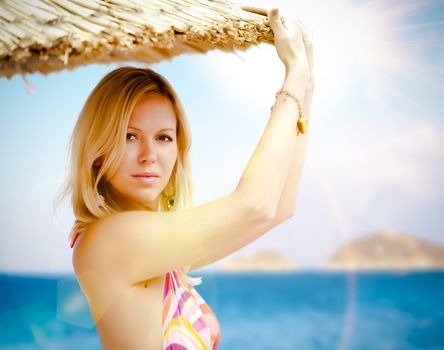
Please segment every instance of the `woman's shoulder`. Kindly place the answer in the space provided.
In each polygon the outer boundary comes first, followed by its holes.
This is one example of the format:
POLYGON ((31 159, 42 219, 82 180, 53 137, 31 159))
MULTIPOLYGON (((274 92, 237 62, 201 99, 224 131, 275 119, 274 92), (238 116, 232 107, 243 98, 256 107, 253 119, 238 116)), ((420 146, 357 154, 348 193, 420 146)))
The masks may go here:
POLYGON ((84 227, 73 235, 72 245, 73 251, 72 257, 72 261, 75 273, 77 274, 87 268, 91 268, 94 263, 94 257, 98 258, 97 254, 98 248, 98 242, 97 237, 100 233, 98 229, 94 222, 84 227))
POLYGON ((102 223, 115 214, 111 214, 101 218, 98 218, 91 222, 83 226, 77 231, 78 235, 77 240, 74 234, 72 239, 76 239, 76 242, 73 241, 72 245, 74 245, 74 252, 80 252, 76 254, 82 255, 97 248, 95 247, 101 243, 99 242, 104 240, 104 227, 102 223))
POLYGON ((103 261, 104 247, 99 246, 100 241, 94 238, 102 233, 96 231, 94 225, 88 225, 79 235, 73 248, 72 262, 75 274, 81 288, 91 301, 98 301, 97 297, 102 297, 111 293, 113 289, 121 284, 112 272, 114 268, 104 266, 103 261))

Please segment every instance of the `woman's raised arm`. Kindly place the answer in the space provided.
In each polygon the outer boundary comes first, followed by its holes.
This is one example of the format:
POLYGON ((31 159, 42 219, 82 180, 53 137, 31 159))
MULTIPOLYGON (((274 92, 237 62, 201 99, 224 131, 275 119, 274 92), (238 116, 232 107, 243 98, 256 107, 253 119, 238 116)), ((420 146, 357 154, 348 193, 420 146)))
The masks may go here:
MULTIPOLYGON (((272 118, 285 119, 274 121, 278 124, 290 120, 290 133, 283 128, 285 135, 280 135, 276 130, 270 131, 268 126, 262 137, 261 141, 264 148, 269 151, 265 153, 257 149, 251 158, 239 185, 238 190, 244 185, 242 190, 251 191, 246 196, 264 196, 255 200, 259 203, 264 200, 268 189, 270 198, 265 207, 271 207, 271 214, 272 220, 267 221, 224 242, 219 247, 218 254, 197 262, 192 265, 190 270, 198 269, 217 261, 242 248, 273 228, 293 216, 298 188, 306 152, 308 131, 295 137, 296 115, 291 109, 281 109, 277 112, 275 107, 272 114, 272 118), (290 170, 286 174, 286 167, 280 166, 277 159, 273 157, 273 152, 282 153, 282 149, 286 150, 286 155, 290 170), (278 199, 274 198, 273 193, 279 193, 280 186, 282 186, 281 194, 278 199), (253 180, 247 180, 246 173, 253 172, 253 180), (274 151, 267 143, 282 147, 274 151), (285 136, 289 137, 291 141, 285 141, 285 136), (261 165, 264 172, 260 173, 261 165), (273 143, 273 137, 277 139, 273 143), (280 181, 284 181, 283 187, 280 181)), ((287 68, 287 73, 282 88, 291 91, 302 91, 305 84, 304 73, 298 75, 298 70, 306 67, 303 58, 300 65, 290 60, 291 54, 288 47, 281 40, 294 40, 294 35, 288 38, 284 28, 278 28, 281 22, 277 21, 277 14, 270 14, 270 22, 275 32, 275 42, 276 48, 287 68)), ((307 33, 307 29, 302 22, 288 24, 290 25, 300 25, 304 30, 303 39, 309 72, 307 88, 303 94, 303 110, 305 118, 310 116, 312 99, 314 88, 313 54, 312 39, 307 33)), ((277 104, 282 104, 281 99, 277 104)), ((284 157, 282 162, 287 162, 284 157)))
MULTIPOLYGON (((295 214, 296 199, 298 191, 307 149, 309 129, 309 127, 306 132, 297 137, 295 148, 291 151, 293 152, 291 169, 284 186, 276 211, 275 219, 277 223, 284 221, 295 214)), ((309 65, 310 75, 310 80, 303 101, 303 108, 304 116, 310 120, 311 120, 311 110, 312 102, 315 86, 314 67, 313 44, 313 36, 308 34, 308 28, 301 22, 299 22, 305 32, 304 35, 304 43, 306 50, 307 60, 309 65)))
MULTIPOLYGON (((297 120, 299 111, 297 101, 280 94, 276 99, 269 121, 249 162, 242 176, 237 189, 244 193, 246 197, 254 197, 253 201, 269 208, 271 217, 275 216, 278 212, 279 203, 286 183, 289 178, 290 171, 292 167, 296 173, 300 165, 293 165, 295 150, 300 139, 307 136, 297 132, 297 120)), ((308 41, 308 35, 296 21, 287 23, 288 29, 283 25, 277 11, 272 10, 269 15, 270 23, 274 32, 276 50, 286 69, 286 74, 282 89, 291 92, 303 103, 306 92, 312 83, 309 62, 304 41, 308 41)), ((281 208, 280 217, 284 217, 292 214, 292 210, 286 210, 281 208)))

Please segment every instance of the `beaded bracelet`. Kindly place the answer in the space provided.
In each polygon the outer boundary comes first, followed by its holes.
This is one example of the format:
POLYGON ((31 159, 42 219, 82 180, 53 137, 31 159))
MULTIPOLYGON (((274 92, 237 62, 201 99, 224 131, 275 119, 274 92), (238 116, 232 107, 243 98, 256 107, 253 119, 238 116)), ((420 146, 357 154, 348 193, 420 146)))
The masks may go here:
POLYGON ((285 90, 280 89, 276 94, 276 98, 277 98, 279 94, 285 94, 284 102, 286 101, 286 97, 288 96, 294 99, 297 103, 299 111, 299 114, 297 123, 297 127, 300 133, 304 134, 305 133, 308 121, 304 116, 303 118, 303 113, 301 103, 299 99, 292 93, 286 90, 285 90))

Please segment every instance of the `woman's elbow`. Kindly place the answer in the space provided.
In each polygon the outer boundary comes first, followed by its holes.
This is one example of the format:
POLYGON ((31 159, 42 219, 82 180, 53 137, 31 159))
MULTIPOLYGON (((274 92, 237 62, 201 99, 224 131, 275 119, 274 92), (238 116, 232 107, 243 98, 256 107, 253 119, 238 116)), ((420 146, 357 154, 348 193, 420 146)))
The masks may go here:
POLYGON ((245 209, 245 215, 253 216, 257 218, 261 222, 269 222, 273 220, 275 216, 276 212, 276 207, 271 206, 267 203, 265 203, 256 196, 247 195, 243 192, 239 190, 235 191, 235 195, 239 196, 238 200, 242 202, 245 209))
POLYGON ((277 213, 274 218, 274 222, 277 224, 280 224, 294 217, 294 211, 290 211, 290 212, 281 213, 277 213))

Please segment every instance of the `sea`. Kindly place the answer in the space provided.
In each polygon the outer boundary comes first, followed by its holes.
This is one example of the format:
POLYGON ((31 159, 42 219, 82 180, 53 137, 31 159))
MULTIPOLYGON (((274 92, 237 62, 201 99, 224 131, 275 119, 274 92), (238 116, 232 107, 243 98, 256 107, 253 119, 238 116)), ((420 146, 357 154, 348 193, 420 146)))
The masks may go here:
MULTIPOLYGON (((227 350, 261 349, 346 350, 408 350, 413 349, 444 350, 444 270, 389 272, 337 271, 307 270, 305 271, 273 273, 263 272, 234 273, 209 271, 193 271, 189 276, 202 278, 202 284, 195 287, 218 317, 221 329, 221 338, 218 349, 227 350)), ((0 275, 0 350, 28 350, 101 349, 100 342, 85 299, 74 275, 46 276, 4 274, 0 275)))

